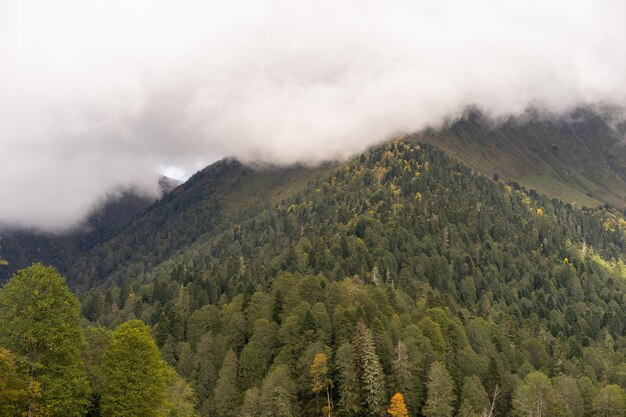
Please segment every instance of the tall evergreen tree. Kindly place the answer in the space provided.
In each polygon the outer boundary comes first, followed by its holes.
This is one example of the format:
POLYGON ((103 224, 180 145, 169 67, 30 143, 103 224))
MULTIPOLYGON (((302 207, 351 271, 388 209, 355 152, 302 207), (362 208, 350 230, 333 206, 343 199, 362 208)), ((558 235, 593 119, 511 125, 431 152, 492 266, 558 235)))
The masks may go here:
POLYGON ((258 417, 295 417, 300 415, 297 410, 295 393, 296 389, 295 385, 290 376, 289 371, 285 365, 280 365, 273 369, 268 375, 263 382, 259 398, 259 412, 258 417))
POLYGON ((239 396, 238 366, 236 353, 229 349, 224 359, 220 370, 219 375, 214 391, 215 414, 220 417, 235 417, 238 409, 239 396))
POLYGON ((379 416, 384 413, 385 399, 385 390, 384 375, 380 361, 376 353, 375 345, 373 337, 364 320, 360 319, 357 323, 353 345, 354 345, 357 362, 357 374, 360 384, 362 401, 364 402, 364 409, 368 416, 379 416))
POLYGON ((338 388, 339 394, 338 408, 348 414, 356 414, 360 409, 360 396, 359 385, 356 368, 356 352, 354 346, 349 343, 343 343, 337 350, 335 357, 336 368, 338 369, 338 380, 339 384, 338 388))
POLYGON ((426 417, 451 417, 453 413, 455 400, 454 395, 454 387, 452 379, 442 362, 436 362, 432 363, 428 374, 427 391, 427 398, 425 406, 422 412, 426 417))

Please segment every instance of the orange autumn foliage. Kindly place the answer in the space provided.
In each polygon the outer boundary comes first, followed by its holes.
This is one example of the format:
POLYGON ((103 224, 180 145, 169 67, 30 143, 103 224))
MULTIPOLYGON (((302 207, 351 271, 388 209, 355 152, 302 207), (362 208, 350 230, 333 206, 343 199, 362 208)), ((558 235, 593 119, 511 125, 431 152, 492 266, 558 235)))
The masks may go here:
POLYGON ((395 417, 408 417, 408 411, 405 404, 403 396, 401 393, 395 393, 391 399, 389 407, 387 411, 390 416, 395 417))

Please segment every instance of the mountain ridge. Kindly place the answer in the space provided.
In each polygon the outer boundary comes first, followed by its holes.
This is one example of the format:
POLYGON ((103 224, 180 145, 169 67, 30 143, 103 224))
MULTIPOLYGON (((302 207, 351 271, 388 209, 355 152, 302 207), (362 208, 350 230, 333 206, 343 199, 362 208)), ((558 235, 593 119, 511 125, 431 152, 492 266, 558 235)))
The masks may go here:
POLYGON ((623 144, 626 130, 624 123, 613 123, 608 116, 588 108, 580 108, 561 116, 542 115, 529 110, 526 115, 493 121, 476 109, 470 109, 460 119, 451 121, 438 130, 432 129, 408 136, 420 141, 434 144, 472 168, 489 177, 494 176, 518 182, 528 188, 579 206, 596 207, 607 203, 623 210, 626 206, 626 149, 623 144))
MULTIPOLYGON (((107 241, 124 230, 135 218, 139 216, 154 203, 155 199, 131 188, 121 190, 108 196, 105 200, 92 210, 81 224, 66 232, 56 233, 18 228, 5 228, 0 231, 0 259, 5 259, 8 264, 0 268, 0 282, 6 280, 14 272, 35 262, 40 262, 54 266, 62 272, 67 272, 70 264, 83 253, 103 242, 107 241)), ((160 193, 164 195, 170 192, 180 185, 180 181, 163 176, 158 181, 160 193)))
POLYGON ((383 403, 395 392, 402 392, 412 415, 424 415, 431 384, 430 369, 443 366, 452 387, 446 397, 457 404, 466 396, 461 388, 470 376, 485 393, 501 387, 497 415, 518 415, 524 385, 537 376, 546 379, 545 398, 554 398, 563 410, 570 399, 587 395, 585 402, 567 415, 584 416, 595 394, 614 384, 626 385, 621 375, 626 343, 623 300, 626 295, 626 268, 623 262, 626 228, 615 209, 578 208, 519 186, 480 175, 432 145, 407 140, 378 145, 314 178, 287 199, 242 210, 152 268, 108 280, 83 295, 82 313, 90 323, 107 327, 138 318, 149 324, 165 359, 191 382, 199 398, 198 410, 203 416, 230 415, 214 404, 223 404, 245 416, 261 415, 259 409, 278 401, 272 394, 280 388, 290 400, 280 404, 294 415, 319 415, 316 397, 311 392, 311 365, 319 353, 327 356, 338 416, 383 415, 383 403), (358 374, 365 339, 377 383, 373 388, 358 374), (225 394, 225 374, 241 383, 225 394))

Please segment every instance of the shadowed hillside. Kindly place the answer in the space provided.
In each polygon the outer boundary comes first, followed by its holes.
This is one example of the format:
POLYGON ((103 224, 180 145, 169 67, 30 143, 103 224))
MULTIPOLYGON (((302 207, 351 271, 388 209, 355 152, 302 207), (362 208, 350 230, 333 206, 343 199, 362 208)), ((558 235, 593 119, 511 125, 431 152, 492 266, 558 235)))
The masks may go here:
POLYGON ((222 160, 196 173, 188 181, 165 196, 134 221, 118 235, 88 252, 72 264, 68 274, 70 284, 78 290, 87 289, 107 278, 118 279, 142 274, 179 250, 191 244, 201 236, 209 234, 216 228, 224 225, 244 211, 253 207, 276 203, 300 190, 311 180, 330 170, 329 166, 314 168, 295 166, 283 168, 271 167, 248 168, 233 160, 222 160))
MULTIPOLYGON (((71 264, 82 254, 117 235, 136 218, 140 216, 156 200, 131 190, 126 190, 117 195, 111 196, 100 206, 90 214, 84 222, 73 231, 57 234, 29 230, 11 229, 0 230, 0 259, 5 259, 8 265, 0 267, 0 283, 10 277, 13 272, 26 267, 35 262, 41 262, 48 265, 53 265, 61 271, 66 272, 71 264)), ((158 182, 162 193, 171 192, 180 182, 163 176, 158 182)))
MULTIPOLYGON (((165 360, 193 385, 201 416, 274 416, 276 406, 286 415, 318 416, 322 404, 311 387, 320 363, 339 416, 382 416, 393 393, 402 393, 412 416, 429 415, 438 378, 448 386, 436 401, 450 407, 457 403, 478 412, 501 389, 495 405, 499 416, 520 415, 529 401, 528 390, 535 389, 555 407, 568 416, 592 415, 596 402, 615 384, 624 386, 626 268, 623 263, 626 224, 616 211, 580 208, 477 174, 432 146, 403 141, 381 145, 325 172, 295 169, 308 183, 284 195, 285 186, 257 187, 285 179, 283 170, 258 172, 243 190, 266 190, 266 196, 223 200, 211 193, 227 189, 238 196, 242 188, 230 188, 252 173, 238 163, 223 161, 210 166, 159 206, 192 199, 196 185, 207 193, 205 203, 215 214, 211 230, 168 257, 141 264, 146 271, 115 269, 109 281, 83 295, 82 312, 91 323, 112 327, 137 317, 150 325, 165 360), (484 394, 474 403, 468 385, 484 394)), ((182 211, 145 232, 149 239, 181 222, 182 211)), ((103 245, 77 269, 85 271, 107 254, 103 245)), ((201 217, 185 217, 187 230, 204 228, 201 217)), ((126 234, 111 253, 124 249, 126 234)), ((156 221, 157 209, 148 213, 156 221)))

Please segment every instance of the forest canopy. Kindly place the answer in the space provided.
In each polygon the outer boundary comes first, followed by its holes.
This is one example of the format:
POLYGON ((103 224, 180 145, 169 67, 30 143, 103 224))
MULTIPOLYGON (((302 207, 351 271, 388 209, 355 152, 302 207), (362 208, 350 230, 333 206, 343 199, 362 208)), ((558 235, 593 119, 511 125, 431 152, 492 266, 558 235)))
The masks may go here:
MULTIPOLYGON (((188 245, 150 267, 117 274, 77 299, 67 288, 61 275, 38 264, 17 273, 0 291, 0 367, 6 369, 0 407, 38 407, 52 415, 277 416, 483 416, 485 412, 500 416, 624 416, 626 379, 626 270, 623 263, 625 222, 620 212, 610 209, 579 209, 512 184, 480 176, 431 146, 402 141, 375 148, 312 180, 303 190, 286 199, 254 206, 226 219, 188 245)), ((99 261, 86 257, 80 263, 89 270, 99 261)), ((187 219, 189 227, 201 227, 201 217, 187 219)), ((121 247, 110 252, 111 260, 130 248, 121 247)), ((137 241, 150 238, 150 230, 135 235, 137 241)))

